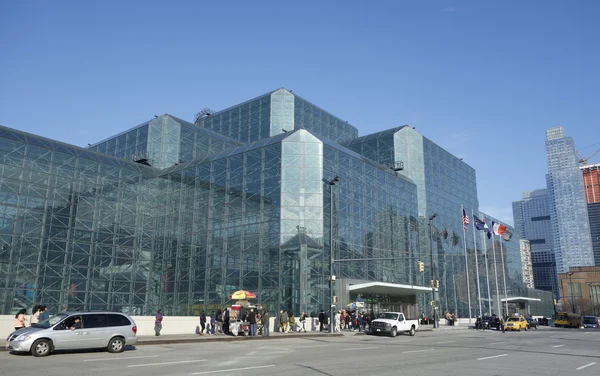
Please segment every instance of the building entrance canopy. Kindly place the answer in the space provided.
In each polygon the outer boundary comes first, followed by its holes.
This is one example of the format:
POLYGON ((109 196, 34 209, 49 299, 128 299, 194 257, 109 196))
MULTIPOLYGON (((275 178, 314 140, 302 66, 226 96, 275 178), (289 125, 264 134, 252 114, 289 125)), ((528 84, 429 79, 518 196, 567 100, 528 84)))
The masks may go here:
POLYGON ((380 282, 366 282, 368 283, 363 283, 351 285, 349 287, 350 292, 354 294, 373 295, 385 295, 397 297, 403 297, 414 296, 418 294, 431 293, 431 288, 420 286, 409 285, 380 282))
POLYGON ((532 302, 539 302, 542 300, 537 298, 521 297, 510 297, 506 299, 504 298, 501 299, 502 302, 515 303, 520 304, 524 304, 532 302))

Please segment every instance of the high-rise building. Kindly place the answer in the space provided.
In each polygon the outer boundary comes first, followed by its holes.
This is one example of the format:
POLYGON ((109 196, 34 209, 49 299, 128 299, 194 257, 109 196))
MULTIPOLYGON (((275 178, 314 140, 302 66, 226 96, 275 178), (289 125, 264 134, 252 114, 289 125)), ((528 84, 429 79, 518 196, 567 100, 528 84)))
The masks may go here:
POLYGON ((529 288, 534 288, 534 280, 532 263, 530 242, 524 239, 520 239, 520 244, 521 260, 523 275, 523 283, 529 288))
POLYGON ((550 211, 550 202, 546 188, 522 193, 522 200, 513 202, 513 215, 515 228, 521 239, 528 240, 531 250, 531 256, 535 288, 547 291, 552 291, 557 299, 559 293, 557 281, 557 274, 550 211))
MULTIPOLYGON (((454 311, 463 318, 469 314, 466 287, 474 285, 477 265, 485 266, 485 249, 470 228, 463 236, 461 205, 477 214, 478 202, 474 169, 409 127, 396 128, 359 138, 356 128, 283 88, 221 111, 202 111, 193 123, 165 114, 84 149, 0 126, 0 315, 41 303, 55 309, 67 303, 74 310, 117 310, 133 314, 150 314, 161 308, 167 315, 193 315, 234 303, 227 297, 238 288, 256 292, 256 303, 272 311, 283 309, 312 312, 330 308, 330 294, 334 292, 341 307, 359 298, 375 310, 402 310, 412 317, 424 309, 431 313, 431 278, 440 281, 439 311, 454 311), (336 278, 330 289, 331 266, 336 278), (423 272, 416 265, 428 265, 423 272)), ((516 296, 552 296, 545 292, 527 289, 523 283, 517 240, 503 242, 507 292, 516 296)), ((536 313, 546 315, 547 305, 536 308, 536 313)), ((476 294, 471 287, 473 308, 476 294)))
POLYGON ((585 193, 586 197, 590 230, 595 265, 600 267, 600 164, 594 164, 590 165, 585 165, 580 167, 583 177, 585 193))
POLYGON ((587 207, 584 191, 582 176, 580 172, 573 139, 565 136, 562 126, 546 130, 546 147, 548 171, 546 178, 550 204, 550 213, 557 270, 561 274, 567 272, 569 267, 594 265, 594 257, 592 247, 587 207))

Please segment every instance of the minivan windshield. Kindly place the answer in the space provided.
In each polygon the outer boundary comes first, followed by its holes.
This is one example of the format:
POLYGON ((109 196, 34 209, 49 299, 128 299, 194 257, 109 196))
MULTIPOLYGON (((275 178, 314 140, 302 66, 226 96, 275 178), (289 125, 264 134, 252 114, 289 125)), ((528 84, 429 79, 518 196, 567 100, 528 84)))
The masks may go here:
POLYGON ((44 328, 48 328, 53 326, 68 316, 67 314, 63 313, 58 313, 60 314, 50 316, 46 324, 42 323, 34 324, 32 324, 32 327, 44 328))

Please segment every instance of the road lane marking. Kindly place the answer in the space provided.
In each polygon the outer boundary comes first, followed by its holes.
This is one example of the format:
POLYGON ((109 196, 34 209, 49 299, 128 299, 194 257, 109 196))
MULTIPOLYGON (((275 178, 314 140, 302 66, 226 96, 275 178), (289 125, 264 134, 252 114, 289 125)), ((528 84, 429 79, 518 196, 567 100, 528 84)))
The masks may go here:
POLYGON ((414 350, 401 352, 404 353, 412 353, 423 352, 434 351, 434 349, 425 349, 421 350, 414 350))
POLYGON ((359 348, 351 348, 343 349, 343 351, 348 351, 363 350, 372 349, 376 349, 379 347, 361 347, 359 348))
POLYGON ((586 365, 582 366, 578 368, 576 368, 576 370, 580 370, 591 366, 596 364, 596 362, 591 362, 593 363, 590 363, 586 365))
POLYGON ((503 344, 507 342, 505 341, 501 341, 503 342, 497 342, 491 343, 487 346, 497 345, 498 344, 503 344))
POLYGON ((264 365, 266 366, 261 366, 245 367, 241 368, 229 369, 210 371, 206 371, 202 372, 192 373, 192 375, 199 375, 215 373, 229 372, 246 370, 257 369, 273 367, 276 365, 264 365))
POLYGON ((123 357, 104 358, 98 359, 85 359, 84 362, 104 361, 119 360, 135 359, 144 358, 153 358, 161 356, 159 355, 151 355, 147 356, 143 356, 123 357))
POLYGON ((509 354, 500 354, 502 355, 491 356, 489 357, 477 358, 477 360, 484 360, 496 358, 507 356, 509 354))
POLYGON ((180 361, 166 362, 158 363, 142 364, 128 365, 127 368, 136 367, 152 366, 165 365, 177 364, 188 363, 200 362, 204 362, 207 360, 189 360, 185 361, 180 361))
POLYGON ((443 341, 441 342, 437 342, 437 344, 445 344, 450 343, 454 343, 457 341, 443 341))
POLYGON ((316 348, 327 347, 331 347, 331 345, 314 345, 312 346, 298 346, 293 348, 296 349, 307 349, 316 348))
POLYGON ((554 348, 562 347, 565 345, 563 344, 559 345, 556 345, 552 347, 554 348))

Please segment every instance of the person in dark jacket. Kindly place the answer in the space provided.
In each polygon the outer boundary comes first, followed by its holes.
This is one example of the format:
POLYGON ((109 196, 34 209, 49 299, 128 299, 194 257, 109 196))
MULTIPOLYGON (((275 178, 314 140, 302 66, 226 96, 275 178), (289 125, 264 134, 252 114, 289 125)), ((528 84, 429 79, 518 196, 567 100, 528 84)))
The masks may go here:
POLYGON ((266 336, 270 336, 270 329, 269 324, 270 316, 267 310, 265 310, 261 318, 261 321, 263 325, 263 335, 266 336))
POLYGON ((224 334, 230 334, 229 329, 229 320, 230 322, 229 310, 225 310, 223 321, 223 330, 224 334))
POLYGON ((248 315, 248 320, 250 328, 250 336, 256 336, 256 328, 257 326, 256 317, 255 313, 253 309, 251 309, 248 315))
POLYGON ((200 333, 198 334, 203 335, 205 330, 206 324, 206 316, 204 311, 203 310, 200 314, 200 324, 201 326, 200 333))
POLYGON ((322 331, 323 331, 325 320, 326 317, 325 314, 324 310, 321 310, 318 317, 319 319, 319 330, 322 331))

